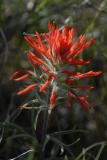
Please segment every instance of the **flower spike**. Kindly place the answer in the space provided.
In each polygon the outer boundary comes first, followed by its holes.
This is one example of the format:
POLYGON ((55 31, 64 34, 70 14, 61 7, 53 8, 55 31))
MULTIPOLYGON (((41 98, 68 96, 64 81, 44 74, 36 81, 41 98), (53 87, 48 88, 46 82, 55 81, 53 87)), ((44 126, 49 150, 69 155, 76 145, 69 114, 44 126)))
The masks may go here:
POLYGON ((70 30, 69 22, 61 29, 58 28, 58 26, 54 26, 51 22, 48 22, 48 32, 46 33, 41 33, 35 32, 35 36, 28 35, 24 35, 25 40, 26 40, 33 49, 33 51, 28 51, 27 55, 27 59, 30 64, 31 64, 34 71, 34 75, 33 73, 32 75, 30 71, 26 71, 23 69, 19 70, 12 74, 10 78, 13 80, 18 81, 24 80, 28 78, 29 76, 29 81, 31 77, 31 80, 32 84, 31 84, 17 93, 17 95, 25 94, 26 93, 33 89, 38 85, 39 87, 38 92, 42 92, 46 91, 52 87, 52 90, 50 95, 49 106, 50 111, 55 105, 56 100, 59 96, 64 99, 67 98, 68 106, 71 106, 72 98, 76 98, 80 105, 85 109, 89 109, 91 107, 90 106, 87 101, 87 97, 80 95, 79 91, 83 89, 90 89, 95 87, 85 84, 87 85, 79 85, 80 80, 90 77, 97 76, 101 75, 102 71, 90 71, 83 73, 77 72, 75 68, 79 65, 83 66, 88 64, 91 62, 83 59, 78 56, 81 52, 83 52, 86 48, 90 46, 93 41, 93 37, 87 40, 86 39, 85 35, 80 35, 75 41, 74 37, 76 30, 73 26, 70 30), (63 94, 63 92, 65 93, 67 94, 63 94))

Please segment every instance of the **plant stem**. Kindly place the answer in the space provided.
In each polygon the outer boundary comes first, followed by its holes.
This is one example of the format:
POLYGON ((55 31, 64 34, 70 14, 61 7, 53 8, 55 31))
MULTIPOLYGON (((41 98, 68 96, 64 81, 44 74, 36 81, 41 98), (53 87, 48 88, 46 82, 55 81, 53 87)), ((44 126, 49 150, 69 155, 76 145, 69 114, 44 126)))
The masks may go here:
POLYGON ((44 115, 43 124, 42 137, 41 143, 39 151, 38 160, 45 160, 45 155, 44 148, 44 144, 46 139, 48 124, 48 106, 46 110, 44 110, 44 115))

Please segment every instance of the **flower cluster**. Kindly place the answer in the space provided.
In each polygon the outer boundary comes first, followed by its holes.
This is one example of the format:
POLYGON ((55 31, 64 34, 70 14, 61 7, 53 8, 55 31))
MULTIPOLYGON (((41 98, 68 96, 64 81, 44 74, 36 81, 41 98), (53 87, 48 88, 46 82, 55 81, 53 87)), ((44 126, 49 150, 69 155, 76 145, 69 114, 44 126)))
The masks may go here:
POLYGON ((89 71, 85 73, 76 72, 73 68, 74 67, 75 69, 77 65, 85 65, 90 63, 90 61, 86 61, 81 58, 78 58, 78 55, 85 49, 93 42, 93 38, 89 39, 88 42, 85 38, 85 35, 81 35, 74 41, 75 28, 70 29, 68 24, 65 25, 61 31, 57 27, 53 26, 50 22, 48 24, 49 32, 40 34, 37 31, 34 36, 25 35, 24 37, 27 42, 32 46, 33 50, 28 51, 27 55, 27 59, 32 66, 32 70, 31 71, 23 69, 21 69, 17 71, 11 75, 11 79, 15 80, 16 81, 20 81, 31 77, 34 76, 35 82, 30 84, 25 88, 17 93, 17 95, 19 95, 24 94, 33 89, 38 85, 38 91, 41 92, 47 91, 48 87, 51 87, 51 92, 49 104, 50 109, 52 109, 58 96, 58 90, 64 89, 63 90, 67 95, 67 101, 70 106, 72 98, 76 98, 81 105, 84 109, 88 109, 90 106, 87 101, 87 96, 82 96, 78 94, 77 94, 76 90, 90 88, 94 88, 94 86, 82 85, 78 85, 78 83, 81 79, 94 76, 97 76, 101 74, 101 71, 93 72, 95 71, 89 71), (39 68, 40 74, 41 75, 36 74, 36 70, 38 70, 39 68))

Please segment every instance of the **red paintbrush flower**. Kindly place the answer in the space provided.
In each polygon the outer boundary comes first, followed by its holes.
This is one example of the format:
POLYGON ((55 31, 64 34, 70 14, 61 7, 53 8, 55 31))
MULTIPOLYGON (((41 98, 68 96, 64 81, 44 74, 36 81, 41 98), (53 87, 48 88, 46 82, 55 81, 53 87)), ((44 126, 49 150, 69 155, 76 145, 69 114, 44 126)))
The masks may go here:
MULTIPOLYGON (((84 85, 85 86, 75 85, 75 81, 76 79, 76 84, 81 79, 99 75, 102 73, 99 71, 95 72, 91 71, 84 73, 75 72, 71 70, 71 71, 67 70, 72 66, 76 67, 78 65, 85 65, 90 63, 90 61, 86 61, 80 58, 79 60, 78 55, 85 49, 93 42, 93 38, 92 38, 87 41, 85 37, 85 35, 80 35, 75 42, 73 39, 75 32, 75 28, 70 29, 68 24, 66 24, 64 28, 60 31, 57 27, 53 26, 50 22, 48 24, 49 32, 47 33, 40 34, 36 32, 34 37, 27 35, 24 36, 25 40, 30 44, 36 53, 34 53, 31 51, 28 52, 27 57, 28 60, 31 64, 34 70, 35 80, 39 87, 39 92, 44 92, 50 85, 52 88, 49 105, 52 109, 55 103, 56 95, 58 96, 57 92, 59 90, 67 90, 68 98, 68 104, 70 104, 72 97, 75 97, 83 107, 83 108, 88 109, 89 105, 85 97, 79 96, 75 92, 75 90, 90 88, 94 88, 94 86, 84 85), (39 69, 39 76, 38 74, 38 70, 36 74, 36 68, 39 69)), ((22 80, 32 75, 33 76, 34 75, 29 73, 31 72, 28 72, 23 75, 19 76, 20 75, 20 71, 16 71, 11 77, 11 79, 13 79, 17 81, 22 80)), ((27 88, 25 88, 24 92, 23 90, 18 92, 18 95, 26 93, 35 86, 35 82, 34 85, 27 88)))

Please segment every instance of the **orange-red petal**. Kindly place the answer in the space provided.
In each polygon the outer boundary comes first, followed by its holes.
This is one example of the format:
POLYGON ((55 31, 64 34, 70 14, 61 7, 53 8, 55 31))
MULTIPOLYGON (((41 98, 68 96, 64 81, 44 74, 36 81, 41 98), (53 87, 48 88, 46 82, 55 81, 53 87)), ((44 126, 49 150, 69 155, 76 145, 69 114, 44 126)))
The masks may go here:
POLYGON ((25 79, 29 77, 30 75, 31 74, 27 73, 23 68, 13 73, 10 77, 10 79, 17 81, 20 81, 25 79))
POLYGON ((34 89, 37 84, 33 83, 35 84, 32 84, 23 89, 16 94, 19 95, 25 94, 31 90, 34 89))
POLYGON ((75 88, 82 89, 86 89, 91 88, 89 89, 95 88, 95 86, 91 86, 85 85, 87 86, 71 86, 71 88, 75 88))
POLYGON ((87 99, 87 97, 79 96, 77 96, 77 100, 78 100, 80 104, 83 108, 84 109, 86 110, 90 108, 90 106, 86 99, 87 99))
POLYGON ((39 91, 42 92, 49 86, 50 82, 48 79, 44 84, 40 86, 39 91))
POLYGON ((56 98, 56 91, 55 87, 53 87, 50 98, 50 102, 49 105, 50 109, 52 109, 56 98))
POLYGON ((91 63, 89 62, 91 61, 86 61, 82 59, 69 59, 68 62, 69 64, 76 65, 83 65, 91 63))
POLYGON ((28 60, 34 65, 37 64, 43 64, 45 63, 32 52, 30 50, 27 55, 28 60))
POLYGON ((74 77, 79 79, 84 78, 96 76, 98 76, 103 72, 99 71, 95 72, 96 71, 89 71, 85 73, 77 73, 74 77))
POLYGON ((25 74, 17 78, 14 78, 15 81, 20 81, 25 79, 29 77, 31 75, 28 73, 26 74, 25 74))

